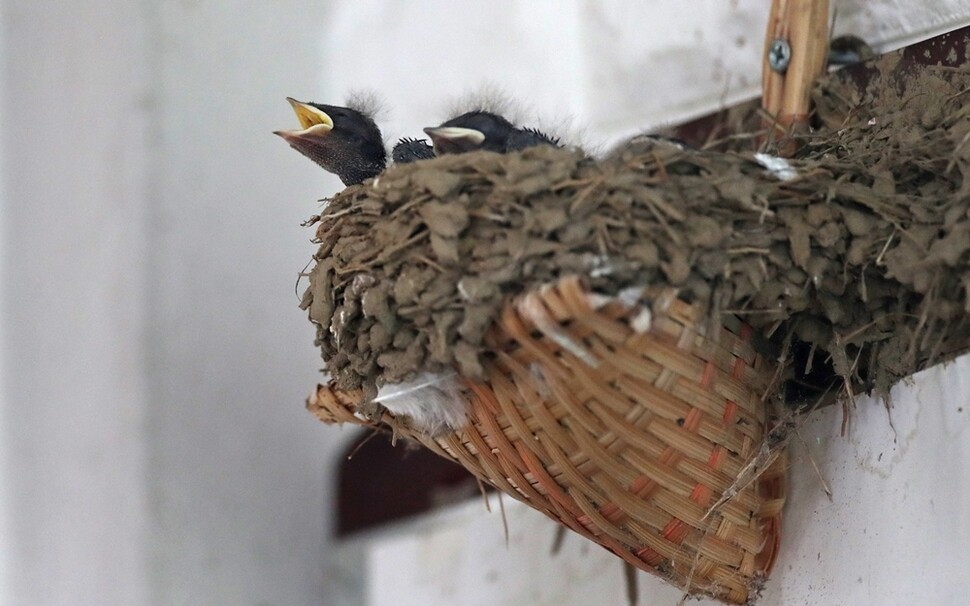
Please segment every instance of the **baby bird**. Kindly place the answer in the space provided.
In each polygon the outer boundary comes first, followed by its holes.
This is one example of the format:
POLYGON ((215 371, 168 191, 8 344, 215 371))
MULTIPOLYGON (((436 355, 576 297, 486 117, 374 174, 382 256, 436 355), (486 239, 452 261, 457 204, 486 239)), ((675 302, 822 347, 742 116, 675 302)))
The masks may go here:
POLYGON ((829 65, 850 65, 861 62, 866 61, 875 57, 875 53, 871 46, 862 39, 854 35, 843 35, 831 39, 829 48, 828 61, 829 65))
POLYGON ((558 139, 550 137, 534 129, 521 129, 516 127, 508 120, 499 114, 483 110, 473 110, 449 120, 436 127, 425 128, 424 132, 431 138, 436 154, 464 153, 481 150, 505 153, 545 144, 559 146, 558 139))
POLYGON ((500 115, 482 110, 474 110, 449 120, 436 127, 428 127, 423 130, 432 140, 436 154, 461 153, 482 150, 505 153, 509 136, 516 130, 513 124, 500 115))
POLYGON ((274 131, 295 149, 326 170, 338 176, 346 186, 360 183, 381 173, 386 166, 387 156, 381 132, 369 112, 361 108, 336 106, 298 101, 292 98, 287 98, 293 109, 302 128, 297 130, 274 131))
POLYGON ((422 160, 434 158, 435 156, 434 148, 424 139, 415 139, 406 137, 399 140, 392 150, 392 160, 396 163, 402 164, 422 160))

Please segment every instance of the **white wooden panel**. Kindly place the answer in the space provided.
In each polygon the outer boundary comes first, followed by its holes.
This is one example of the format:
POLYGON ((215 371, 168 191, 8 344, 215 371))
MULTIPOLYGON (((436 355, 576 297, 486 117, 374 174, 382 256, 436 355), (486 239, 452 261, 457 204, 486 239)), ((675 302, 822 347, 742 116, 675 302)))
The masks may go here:
POLYGON ((2 8, 2 196, 3 238, 0 261, 4 266, 2 288, 3 431, 0 442, 4 460, 2 498, 8 527, 0 541, 7 560, 2 572, 7 604, 140 604, 148 600, 145 532, 148 515, 144 418, 146 402, 142 332, 145 319, 145 141, 148 124, 146 26, 142 13, 124 10, 130 3, 106 0, 74 6, 64 3, 4 2, 2 8))
MULTIPOLYGON (((390 138, 421 135, 421 128, 447 118, 447 101, 488 83, 503 89, 523 106, 522 118, 556 126, 567 122, 594 150, 633 133, 679 122, 760 94, 761 56, 769 2, 765 0, 656 0, 649 2, 606 0, 470 1, 445 3, 433 0, 420 0, 403 4, 375 0, 343 2, 321 38, 323 65, 314 95, 329 95, 335 103, 349 90, 362 87, 380 91, 390 109, 385 130, 390 138)), ((970 23, 970 0, 844 0, 831 2, 837 13, 835 33, 856 33, 879 50, 890 50, 970 23)))

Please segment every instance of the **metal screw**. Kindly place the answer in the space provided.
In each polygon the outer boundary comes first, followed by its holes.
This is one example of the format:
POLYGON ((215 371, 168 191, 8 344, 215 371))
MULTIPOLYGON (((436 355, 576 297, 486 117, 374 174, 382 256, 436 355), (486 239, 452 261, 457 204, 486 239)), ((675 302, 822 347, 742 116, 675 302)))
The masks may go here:
POLYGON ((785 39, 779 38, 773 40, 769 47, 767 57, 770 68, 779 73, 784 73, 789 65, 792 55, 792 51, 789 42, 785 39))

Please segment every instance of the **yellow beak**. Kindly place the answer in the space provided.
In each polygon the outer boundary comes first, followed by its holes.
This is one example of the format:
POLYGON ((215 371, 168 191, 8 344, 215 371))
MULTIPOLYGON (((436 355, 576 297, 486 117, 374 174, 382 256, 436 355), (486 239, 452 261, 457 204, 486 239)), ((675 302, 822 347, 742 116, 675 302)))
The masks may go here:
POLYGON ((442 139, 471 146, 475 146, 480 145, 484 142, 485 136, 482 132, 474 129, 458 127, 428 127, 423 130, 434 140, 442 139))
POLYGON ((292 134, 309 135, 324 135, 333 129, 333 120, 327 113, 311 105, 301 102, 287 96, 287 100, 291 105, 303 130, 297 131, 287 131, 292 134))

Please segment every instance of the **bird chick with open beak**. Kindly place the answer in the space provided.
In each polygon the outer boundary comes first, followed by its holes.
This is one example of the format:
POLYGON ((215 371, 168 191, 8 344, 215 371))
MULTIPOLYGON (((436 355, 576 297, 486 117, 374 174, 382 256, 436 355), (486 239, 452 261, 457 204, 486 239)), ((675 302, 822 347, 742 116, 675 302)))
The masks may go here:
POLYGON ((362 108, 344 107, 298 101, 292 98, 287 98, 293 109, 301 126, 299 130, 274 131, 295 149, 326 170, 338 176, 346 186, 360 183, 381 173, 386 168, 387 154, 381 132, 371 115, 362 108))
POLYGON ((439 155, 445 154, 462 153, 481 150, 505 153, 520 150, 537 145, 559 145, 558 139, 550 137, 534 129, 521 129, 499 114, 483 110, 473 110, 449 120, 436 127, 425 128, 424 132, 431 138, 435 153, 439 155))

